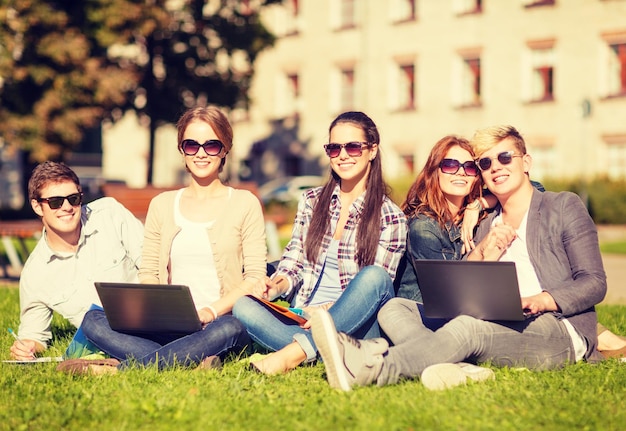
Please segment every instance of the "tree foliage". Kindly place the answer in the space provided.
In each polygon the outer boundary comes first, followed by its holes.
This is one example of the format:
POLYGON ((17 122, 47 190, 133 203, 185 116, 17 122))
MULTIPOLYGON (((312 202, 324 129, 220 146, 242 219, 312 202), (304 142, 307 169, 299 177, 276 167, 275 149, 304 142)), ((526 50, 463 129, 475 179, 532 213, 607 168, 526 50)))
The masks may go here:
POLYGON ((223 0, 0 0, 0 134, 5 143, 27 150, 35 160, 62 159, 82 140, 85 130, 96 126, 105 119, 117 120, 126 110, 133 109, 150 120, 152 133, 161 122, 174 122, 183 108, 200 103, 211 103, 226 107, 233 107, 246 101, 253 70, 252 65, 259 52, 273 44, 274 38, 259 21, 260 7, 280 0, 257 1, 258 7, 252 9, 247 2, 223 0))

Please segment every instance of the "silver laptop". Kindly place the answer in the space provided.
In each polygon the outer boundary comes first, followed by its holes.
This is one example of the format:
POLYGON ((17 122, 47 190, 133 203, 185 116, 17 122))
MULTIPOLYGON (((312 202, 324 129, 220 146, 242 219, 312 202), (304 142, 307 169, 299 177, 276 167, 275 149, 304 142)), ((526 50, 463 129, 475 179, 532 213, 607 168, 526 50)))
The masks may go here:
POLYGON ((509 262, 461 261, 441 260, 414 260, 417 279, 422 296, 425 316, 431 318, 442 318, 449 319, 461 315, 469 315, 484 320, 523 321, 526 317, 522 309, 515 263, 509 262))
POLYGON ((171 333, 178 334, 189 334, 197 331, 202 328, 189 288, 182 285, 171 285, 103 282, 96 282, 95 287, 99 296, 106 316, 111 328, 116 331, 131 334, 171 333))

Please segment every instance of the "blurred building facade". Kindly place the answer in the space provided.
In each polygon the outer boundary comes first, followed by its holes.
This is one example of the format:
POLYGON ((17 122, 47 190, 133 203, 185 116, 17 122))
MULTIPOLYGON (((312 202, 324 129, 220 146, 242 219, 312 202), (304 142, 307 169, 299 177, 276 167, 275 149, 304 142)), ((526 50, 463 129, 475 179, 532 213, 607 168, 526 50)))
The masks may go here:
MULTIPOLYGON (((391 177, 418 173, 435 141, 450 133, 470 138, 476 129, 496 124, 513 124, 524 136, 533 159, 532 178, 606 176, 626 179, 626 0, 285 0, 283 4, 266 8, 264 22, 278 37, 274 48, 262 53, 257 60, 248 112, 232 111, 237 157, 245 160, 252 144, 271 136, 277 124, 297 124, 297 141, 306 143, 306 158, 326 163, 322 147, 328 138, 328 125, 337 114, 347 110, 361 110, 373 118, 381 133, 386 176, 391 177)), ((266 168, 275 174, 307 174, 288 161, 282 165, 275 160, 266 168)))

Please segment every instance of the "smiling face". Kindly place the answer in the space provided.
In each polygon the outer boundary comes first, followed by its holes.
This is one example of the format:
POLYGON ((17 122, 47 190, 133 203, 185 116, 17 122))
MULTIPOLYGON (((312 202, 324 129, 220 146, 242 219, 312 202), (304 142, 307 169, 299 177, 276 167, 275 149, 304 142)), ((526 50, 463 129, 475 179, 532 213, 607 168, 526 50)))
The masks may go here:
POLYGON ((481 172, 482 177, 485 184, 494 195, 501 201, 508 196, 528 183, 528 178, 527 173, 529 172, 532 162, 530 155, 526 154, 522 154, 515 144, 514 139, 509 137, 503 140, 480 155, 480 158, 491 158, 491 166, 487 169, 481 172), (502 164, 497 158, 499 154, 508 151, 512 151, 515 155, 509 164, 502 164))
MULTIPOLYGON (((438 173, 439 185, 443 194, 447 200, 453 203, 458 207, 460 207, 465 197, 468 196, 477 178, 476 176, 468 176, 465 172, 464 168, 460 167, 458 171, 454 174, 445 174, 439 168, 438 173)), ((457 145, 455 145, 448 150, 445 156, 446 159, 453 159, 458 161, 462 164, 468 161, 472 162, 473 160, 471 153, 457 145)))
MULTIPOLYGON (((203 148, 199 148, 197 153, 193 155, 183 155, 185 164, 193 177, 197 180, 216 179, 218 178, 221 163, 226 154, 223 148, 217 156, 209 156, 203 148)), ((209 124, 201 120, 194 120, 188 124, 183 136, 183 140, 188 139, 194 140, 202 144, 209 140, 220 140, 215 132, 209 124)))
MULTIPOLYGON (((377 153, 378 146, 375 144, 371 146, 362 145, 362 154, 359 156, 349 156, 343 147, 338 157, 330 158, 330 165, 332 169, 341 179, 342 187, 346 186, 352 188, 356 185, 362 185, 364 190, 370 169, 370 161, 373 160, 377 153)), ((366 138, 362 129, 349 123, 339 123, 334 126, 330 132, 329 143, 336 144, 345 144, 351 142, 366 142, 366 138)))
MULTIPOLYGON (((59 238, 66 242, 71 243, 79 238, 80 231, 80 225, 81 205, 73 206, 65 199, 61 207, 57 209, 51 209, 48 203, 44 202, 39 202, 33 198, 31 205, 35 213, 41 217, 47 233, 50 245, 53 246, 59 238)), ((41 189, 40 198, 63 197, 79 192, 77 185, 71 181, 51 183, 41 189)))

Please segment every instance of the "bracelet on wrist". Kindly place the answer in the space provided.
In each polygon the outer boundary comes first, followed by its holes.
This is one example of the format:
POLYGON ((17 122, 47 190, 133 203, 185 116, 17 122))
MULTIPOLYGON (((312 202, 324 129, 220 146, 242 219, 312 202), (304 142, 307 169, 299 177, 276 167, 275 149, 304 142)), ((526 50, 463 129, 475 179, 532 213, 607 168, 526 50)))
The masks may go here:
POLYGON ((211 312, 213 315, 213 320, 216 320, 218 318, 218 314, 214 307, 210 305, 207 305, 206 308, 208 308, 211 312))

